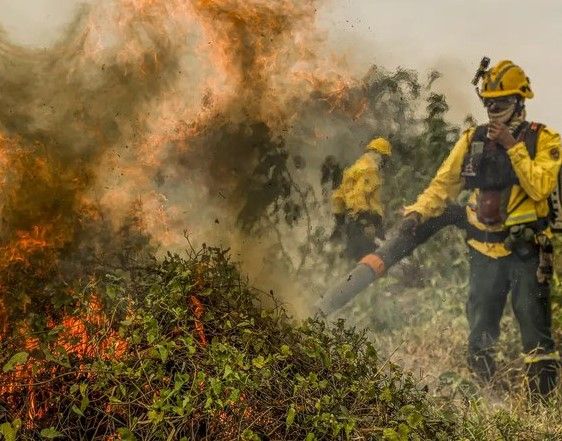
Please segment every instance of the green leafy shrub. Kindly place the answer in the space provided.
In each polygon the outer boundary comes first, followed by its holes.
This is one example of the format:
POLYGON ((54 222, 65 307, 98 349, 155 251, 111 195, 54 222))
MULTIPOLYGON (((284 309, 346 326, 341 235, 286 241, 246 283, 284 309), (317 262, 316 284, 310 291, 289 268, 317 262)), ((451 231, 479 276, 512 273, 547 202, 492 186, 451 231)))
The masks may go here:
MULTIPOLYGON (((265 309, 258 300, 260 296, 246 285, 224 251, 207 248, 187 259, 170 254, 161 262, 129 274, 111 275, 96 290, 103 293, 107 306, 127 299, 127 308, 108 308, 113 321, 102 324, 96 333, 107 333, 114 322, 121 340, 127 341, 127 351, 117 356, 101 355, 77 359, 68 353, 68 363, 45 359, 41 360, 42 369, 18 387, 15 396, 4 397, 1 432, 7 440, 17 431, 22 439, 111 439, 113 435, 125 440, 207 439, 211 440, 258 439, 450 439, 458 430, 455 419, 439 412, 410 377, 394 364, 380 360, 373 344, 362 334, 346 328, 341 321, 330 327, 320 319, 310 319, 299 325, 292 323, 281 308, 265 309), (199 321, 190 300, 195 295, 205 310, 199 321)), ((3 349, 3 364, 7 372, 24 365, 39 354, 17 355, 21 350, 6 343, 3 349)), ((83 306, 74 311, 75 315, 83 314, 83 306)))

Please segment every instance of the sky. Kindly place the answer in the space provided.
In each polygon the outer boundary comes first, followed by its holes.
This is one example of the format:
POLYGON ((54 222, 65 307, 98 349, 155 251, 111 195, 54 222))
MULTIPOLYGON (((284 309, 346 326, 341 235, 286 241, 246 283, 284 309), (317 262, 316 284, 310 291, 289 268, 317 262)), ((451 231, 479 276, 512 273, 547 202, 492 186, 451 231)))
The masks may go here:
POLYGON ((522 67, 530 78, 536 97, 527 102, 528 119, 545 123, 558 131, 562 131, 562 113, 559 108, 562 101, 562 2, 557 0, 473 0, 469 1, 453 0, 333 0, 328 12, 322 12, 332 31, 329 38, 332 42, 358 54, 364 62, 380 64, 389 68, 400 66, 426 71, 436 67, 445 75, 443 87, 453 105, 453 117, 459 119, 463 114, 472 113, 482 120, 484 113, 470 82, 482 57, 489 56, 494 63, 502 59, 510 59, 522 67), (357 47, 370 49, 358 51, 357 47))
MULTIPOLYGON (((400 66, 419 70, 422 74, 436 68, 444 74, 438 85, 446 94, 451 105, 450 120, 459 123, 468 112, 480 119, 485 117, 470 81, 482 56, 487 55, 495 62, 507 58, 522 66, 530 78, 536 97, 527 104, 529 119, 542 122, 557 130, 562 130, 562 115, 559 104, 562 100, 561 74, 562 70, 562 55, 559 47, 562 43, 562 2, 555 0, 473 0, 469 2, 458 0, 325 0, 320 10, 319 24, 325 30, 330 46, 339 52, 346 53, 349 63, 361 71, 374 63, 392 69, 400 66)), ((15 43, 39 47, 51 45, 83 1, 71 0, 0 0, 0 24, 15 43)))

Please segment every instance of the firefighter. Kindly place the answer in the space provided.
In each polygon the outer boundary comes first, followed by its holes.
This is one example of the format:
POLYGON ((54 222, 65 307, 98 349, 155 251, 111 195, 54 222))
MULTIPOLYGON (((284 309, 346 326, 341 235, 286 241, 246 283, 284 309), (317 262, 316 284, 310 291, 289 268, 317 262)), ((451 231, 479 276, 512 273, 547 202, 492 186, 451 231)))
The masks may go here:
POLYGON ((332 208, 335 218, 335 229, 332 238, 345 241, 345 254, 349 259, 356 261, 374 249, 377 238, 384 239, 383 220, 384 212, 380 195, 382 183, 381 171, 391 154, 391 143, 383 138, 375 138, 366 146, 365 153, 352 165, 344 170, 341 185, 332 193, 332 208))
POLYGON ((504 60, 484 73, 479 94, 488 115, 488 124, 465 131, 438 170, 431 183, 414 204, 406 207, 402 230, 414 230, 420 223, 441 215, 462 190, 468 191, 470 195, 466 209, 466 228, 470 265, 469 293, 466 309, 470 330, 468 342, 468 363, 472 370, 484 380, 489 380, 495 372, 493 349, 500 332, 500 321, 509 290, 515 316, 519 324, 531 391, 546 395, 555 387, 559 358, 551 332, 550 277, 552 273, 552 247, 550 243, 551 232, 548 226, 549 196, 556 186, 561 163, 559 134, 544 125, 526 122, 525 100, 534 96, 529 79, 521 68, 510 61, 504 60))

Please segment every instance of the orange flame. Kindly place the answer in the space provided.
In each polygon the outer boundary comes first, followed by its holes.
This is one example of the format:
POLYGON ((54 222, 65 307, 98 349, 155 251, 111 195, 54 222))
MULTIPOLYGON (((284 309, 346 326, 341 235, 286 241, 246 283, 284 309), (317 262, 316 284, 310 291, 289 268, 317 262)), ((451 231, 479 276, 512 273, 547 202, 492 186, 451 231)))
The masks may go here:
POLYGON ((208 344, 203 324, 201 320, 203 316, 204 312, 204 307, 201 301, 194 295, 190 295, 189 300, 192 307, 193 312, 195 319, 195 329, 199 339, 200 343, 204 348, 208 344))
MULTIPOLYGON (((81 317, 65 315, 58 326, 54 320, 50 320, 48 326, 50 330, 60 329, 54 341, 50 342, 43 349, 43 353, 64 355, 68 362, 72 361, 74 370, 78 373, 83 371, 88 360, 97 357, 105 360, 122 358, 128 350, 128 343, 119 336, 116 331, 110 329, 108 319, 103 312, 101 302, 97 297, 93 297, 87 306, 87 312, 81 317), (101 336, 97 333, 103 330, 101 336)), ((56 377, 58 366, 48 366, 45 361, 32 355, 28 358, 26 362, 17 366, 11 371, 0 374, 0 397, 7 403, 13 403, 20 397, 25 396, 27 404, 19 408, 27 409, 26 421, 32 425, 46 414, 49 409, 50 403, 44 399, 39 403, 38 396, 44 393, 49 381, 41 382, 37 380, 47 376, 56 377)), ((23 347, 29 354, 41 349, 39 338, 30 337, 29 328, 23 326, 18 333, 25 338, 23 347)))
POLYGON ((42 226, 36 225, 29 231, 17 231, 16 233, 17 239, 12 243, 1 248, 0 251, 7 264, 18 262, 24 263, 24 265, 29 266, 30 264, 28 257, 32 254, 49 246, 50 245, 46 238, 51 229, 47 226, 42 226))

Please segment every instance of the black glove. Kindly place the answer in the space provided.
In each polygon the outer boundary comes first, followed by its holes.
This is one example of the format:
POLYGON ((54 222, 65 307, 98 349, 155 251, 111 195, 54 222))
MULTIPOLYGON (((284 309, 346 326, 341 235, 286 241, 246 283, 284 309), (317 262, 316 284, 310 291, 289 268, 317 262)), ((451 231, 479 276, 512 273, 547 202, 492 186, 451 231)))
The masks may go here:
POLYGON ((371 231, 371 236, 374 232, 373 242, 375 237, 384 240, 385 237, 383 225, 383 221, 381 215, 376 213, 366 212, 360 212, 357 218, 358 222, 363 228, 364 232, 371 231))
POLYGON ((380 215, 375 213, 365 212, 361 212, 357 215, 357 219, 359 223, 365 226, 369 226, 370 225, 374 226, 378 228, 382 223, 382 219, 380 215))
POLYGON ((400 234, 407 234, 414 235, 417 227, 421 224, 421 215, 416 212, 412 212, 404 217, 402 221, 399 226, 399 230, 400 234))

